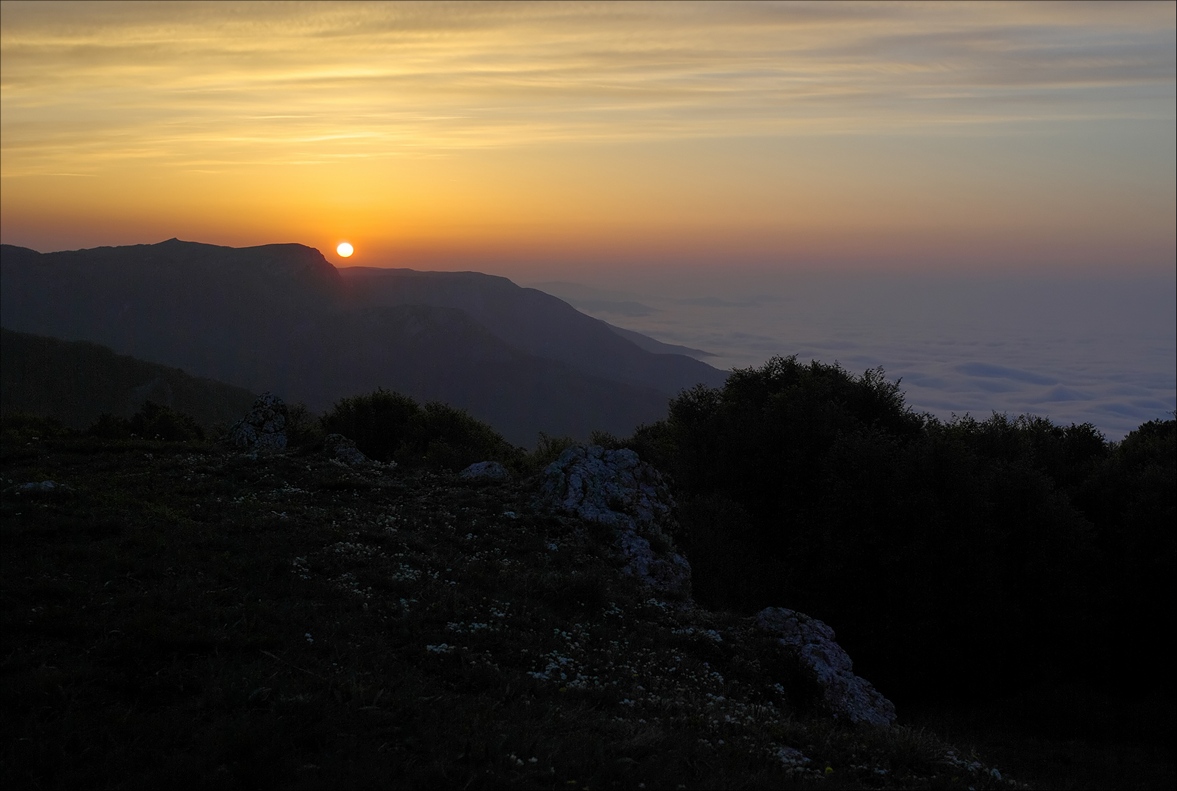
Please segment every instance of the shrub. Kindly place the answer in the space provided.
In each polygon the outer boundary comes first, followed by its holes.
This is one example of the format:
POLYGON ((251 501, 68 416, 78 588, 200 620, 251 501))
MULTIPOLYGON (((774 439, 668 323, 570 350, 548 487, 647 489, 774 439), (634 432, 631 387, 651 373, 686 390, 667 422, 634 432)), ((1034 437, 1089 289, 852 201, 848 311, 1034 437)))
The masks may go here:
POLYGON ((578 444, 576 440, 569 436, 553 437, 541 431, 536 448, 525 457, 525 464, 529 472, 536 472, 541 471, 557 459, 568 448, 578 444))
POLYGON ((314 416, 304 403, 287 404, 286 425, 286 432, 289 446, 305 448, 319 445, 324 438, 326 433, 323 429, 322 419, 314 416))
POLYGON ((29 442, 66 436, 72 432, 57 419, 20 411, 10 411, 5 413, 0 421, 0 436, 5 447, 27 444, 29 442))
POLYGON ((381 461, 391 461, 408 439, 411 418, 420 410, 414 399, 381 388, 370 394, 341 399, 321 420, 326 433, 339 433, 355 441, 358 449, 371 458, 381 461))
POLYGON ((429 402, 411 418, 412 452, 419 453, 425 466, 453 469, 461 469, 475 462, 491 460, 514 464, 523 453, 512 446, 488 425, 472 417, 464 411, 439 402, 429 402))
POLYGON ((1173 565, 1173 444, 1162 426, 1143 427, 1114 452, 1092 425, 1060 427, 1043 418, 996 415, 982 422, 967 416, 946 422, 913 413, 880 368, 856 376, 835 365, 777 357, 758 369, 735 370, 723 388, 695 387, 672 401, 667 419, 638 430, 628 444, 670 476, 676 486, 697 599, 705 605, 748 612, 770 605, 796 608, 831 623, 865 675, 896 696, 968 676, 974 694, 1017 686, 1058 670, 1080 674, 1090 665, 1089 632, 1118 618, 1109 601, 1131 610, 1157 614, 1146 598, 1162 601, 1161 581, 1173 565), (1108 508, 1121 516, 1097 520, 1133 536, 1132 549, 1100 550, 1092 520, 1108 497, 1089 493, 1099 472, 1124 501, 1108 508), (1124 567, 1108 570, 1111 557, 1124 567))
POLYGON ((462 410, 437 402, 430 402, 421 407, 413 398, 378 388, 374 393, 343 399, 322 418, 323 431, 345 435, 354 440, 358 449, 373 459, 429 468, 460 469, 474 462, 492 460, 516 466, 523 454, 491 428, 462 410))
POLYGON ((84 432, 89 436, 104 439, 128 439, 133 434, 129 421, 123 418, 107 413, 102 413, 84 432))
POLYGON ((141 407, 128 422, 131 432, 143 438, 170 441, 184 441, 201 440, 205 437, 203 430, 192 417, 148 400, 141 407))

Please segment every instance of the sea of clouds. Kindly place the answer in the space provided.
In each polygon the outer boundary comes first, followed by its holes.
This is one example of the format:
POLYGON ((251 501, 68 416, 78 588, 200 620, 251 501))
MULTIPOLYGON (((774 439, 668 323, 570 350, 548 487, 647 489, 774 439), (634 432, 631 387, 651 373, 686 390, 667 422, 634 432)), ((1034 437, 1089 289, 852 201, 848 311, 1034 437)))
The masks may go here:
POLYGON ((723 277, 688 276, 641 282, 546 282, 532 284, 565 300, 587 314, 664 341, 710 352, 703 360, 722 369, 760 365, 775 354, 838 363, 855 374, 881 365, 892 382, 899 378, 908 406, 943 418, 968 414, 982 420, 994 413, 1042 415, 1061 425, 1092 423, 1110 440, 1118 440, 1147 420, 1172 418, 1177 407, 1177 287, 1171 277, 1090 278, 970 277, 939 275, 780 275, 727 273, 723 277))

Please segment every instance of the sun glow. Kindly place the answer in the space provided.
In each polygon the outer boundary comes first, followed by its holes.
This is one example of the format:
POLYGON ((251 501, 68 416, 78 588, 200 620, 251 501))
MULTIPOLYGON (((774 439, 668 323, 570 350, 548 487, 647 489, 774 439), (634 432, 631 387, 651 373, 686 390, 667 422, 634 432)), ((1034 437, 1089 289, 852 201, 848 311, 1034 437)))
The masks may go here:
POLYGON ((354 250, 353 246, 347 242, 342 242, 335 248, 338 255, 344 258, 348 258, 353 254, 354 250))
POLYGON ((176 237, 240 246, 299 239, 349 267, 340 232, 362 239, 365 265, 523 273, 559 266, 558 281, 609 269, 696 267, 811 269, 1064 269, 1172 271, 1174 240, 1173 3, 1115 4, 689 4, 544 4, 451 6, 407 3, 243 4, 228 24, 206 4, 3 3, 0 108, 0 234, 5 242, 48 252, 176 237))

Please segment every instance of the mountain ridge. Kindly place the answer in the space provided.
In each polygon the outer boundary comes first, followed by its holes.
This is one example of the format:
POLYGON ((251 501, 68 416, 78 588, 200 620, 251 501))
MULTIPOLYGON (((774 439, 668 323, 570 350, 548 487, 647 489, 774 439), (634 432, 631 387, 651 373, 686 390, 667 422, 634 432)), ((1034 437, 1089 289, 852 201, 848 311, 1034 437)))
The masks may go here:
POLYGON ((423 400, 444 400, 491 424, 513 442, 531 446, 541 433, 585 438, 594 428, 622 435, 662 417, 670 397, 698 383, 720 385, 727 374, 686 356, 651 353, 555 297, 483 273, 440 273, 409 270, 336 269, 316 249, 294 243, 234 248, 171 239, 157 244, 45 253, 9 245, 0 246, 0 324, 13 331, 105 345, 117 352, 257 392, 272 390, 321 412, 342 398, 384 387, 423 400))
POLYGON ((715 386, 727 378, 715 369, 685 355, 663 354, 652 357, 633 341, 619 334, 602 321, 583 314, 563 300, 539 290, 520 287, 506 278, 479 273, 421 272, 416 270, 351 267, 339 270, 342 279, 356 287, 351 297, 365 304, 411 304, 419 301, 462 309, 507 342, 537 356, 554 359, 630 383, 657 387, 659 381, 673 381, 681 389, 702 382, 715 386), (511 292, 512 300, 504 298, 506 292, 511 292))

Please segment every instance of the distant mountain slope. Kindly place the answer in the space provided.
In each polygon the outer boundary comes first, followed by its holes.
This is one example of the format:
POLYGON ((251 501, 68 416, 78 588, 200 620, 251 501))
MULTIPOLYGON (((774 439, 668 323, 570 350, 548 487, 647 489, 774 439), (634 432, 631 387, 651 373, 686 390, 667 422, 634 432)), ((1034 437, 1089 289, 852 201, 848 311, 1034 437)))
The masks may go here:
POLYGON ((298 328, 308 315, 319 313, 341 297, 337 272, 318 252, 300 245, 272 245, 239 249, 171 240, 158 244, 100 248, 47 254, 5 245, 0 248, 0 323, 10 329, 72 340, 90 340, 123 353, 253 389, 258 383, 243 374, 260 355, 274 357, 273 346, 298 328))
MULTIPOLYGON (((533 282, 530 287, 559 298, 578 310, 616 315, 624 317, 644 317, 661 311, 650 306, 636 301, 624 292, 611 291, 577 283, 562 281, 533 282)), ((690 347, 662 342, 633 330, 622 328, 606 322, 606 326, 614 332, 633 342, 641 348, 657 354, 682 354, 696 359, 717 356, 710 352, 690 347)))
POLYGON ((697 359, 716 356, 714 353, 686 346, 662 342, 638 332, 605 323, 610 330, 637 345, 646 351, 657 354, 679 354, 697 359))
POLYGON ((566 302, 536 289, 521 288, 507 279, 473 272, 420 272, 412 270, 354 267, 337 270, 349 287, 349 297, 361 303, 389 305, 425 304, 459 308, 511 345, 537 356, 559 361, 588 372, 632 384, 647 386, 673 393, 701 382, 717 387, 727 378, 725 373, 682 354, 651 354, 604 322, 581 313, 566 302))
POLYGON ((250 407, 255 397, 250 391, 207 379, 192 377, 182 371, 117 354, 105 347, 86 342, 71 342, 2 329, 0 333, 0 412, 7 414, 16 411, 56 418, 65 425, 76 428, 89 427, 103 412, 129 418, 148 399, 192 416, 205 427, 238 420, 250 407))
POLYGON ((585 437, 594 429, 626 434, 637 425, 664 418, 669 398, 664 392, 587 374, 556 361, 540 359, 506 343, 461 311, 426 304, 361 308, 312 318, 291 341, 300 353, 282 358, 283 365, 260 369, 253 378, 271 383, 274 390, 323 410, 340 398, 384 387, 424 400, 439 400, 464 409, 495 427, 513 443, 533 446, 540 431, 585 437))
POLYGON ((11 330, 103 344, 117 351, 259 392, 268 389, 322 412, 341 398, 383 387, 465 408, 518 444, 533 445, 539 432, 584 438, 592 428, 627 434, 637 425, 663 417, 669 397, 699 382, 718 385, 726 374, 682 355, 649 353, 554 297, 479 273, 422 273, 405 270, 336 270, 315 250, 297 244, 231 248, 172 240, 163 243, 46 254, 7 245, 0 248, 0 323, 11 330))

